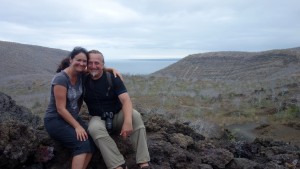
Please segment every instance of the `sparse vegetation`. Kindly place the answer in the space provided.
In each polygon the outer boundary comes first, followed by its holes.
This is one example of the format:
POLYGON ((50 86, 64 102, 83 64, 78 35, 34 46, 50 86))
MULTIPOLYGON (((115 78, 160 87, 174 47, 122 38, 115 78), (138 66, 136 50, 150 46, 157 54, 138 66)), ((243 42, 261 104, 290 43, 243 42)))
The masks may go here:
MULTIPOLYGON (((205 116, 211 120, 219 124, 223 123, 223 119, 230 118, 234 124, 234 122, 255 121, 261 117, 266 117, 276 121, 279 119, 292 120, 299 116, 299 110, 297 105, 298 101, 294 103, 288 103, 291 97, 300 91, 296 85, 288 87, 286 86, 288 85, 282 82, 277 85, 269 87, 267 82, 261 82, 258 84, 248 82, 246 85, 242 82, 229 83, 223 82, 222 85, 218 85, 218 82, 210 81, 193 80, 193 84, 190 79, 176 79, 176 83, 173 78, 159 78, 151 76, 147 77, 129 76, 125 76, 126 82, 129 92, 133 98, 135 104, 143 104, 143 107, 153 109, 160 105, 160 111, 163 111, 170 118, 180 119, 184 121, 194 121, 205 116), (148 86, 142 89, 143 92, 135 92, 136 88, 140 89, 144 86, 148 86), (268 110, 276 110, 275 112, 271 112, 268 110), (285 111, 281 111, 283 109, 287 109, 285 111), (178 115, 173 115, 178 113, 178 115)), ((293 81, 294 84, 298 84, 298 81, 293 81)))
MULTIPOLYGON (((126 85, 135 107, 141 109, 143 113, 152 113, 163 114, 171 121, 184 121, 197 122, 199 119, 209 121, 222 126, 250 121, 259 122, 289 122, 299 120, 300 112, 300 91, 299 87, 300 83, 300 59, 299 49, 292 49, 288 50, 280 50, 248 53, 246 52, 215 52, 203 54, 198 54, 189 56, 166 68, 147 76, 131 75, 124 75, 126 85)), ((44 51, 50 51, 46 54, 52 54, 56 56, 51 59, 49 58, 28 60, 24 59, 22 65, 29 65, 30 68, 28 72, 21 70, 21 74, 15 71, 18 64, 11 65, 12 70, 7 69, 2 73, 0 83, 0 90, 9 95, 21 105, 32 109, 33 113, 42 116, 47 106, 50 93, 50 81, 54 73, 46 72, 40 72, 41 67, 35 67, 35 65, 40 64, 48 69, 55 70, 55 64, 61 60, 61 53, 65 54, 65 51, 59 51, 56 54, 54 49, 43 49, 39 55, 44 51), (9 76, 7 71, 11 71, 13 75, 9 76), (31 72, 39 72, 39 74, 34 74, 31 72), (48 62, 52 64, 47 67, 48 62)), ((34 51, 38 53, 40 48, 36 47, 34 51)), ((31 47, 27 45, 26 49, 31 47)), ((28 57, 26 53, 24 57, 28 57)))
MULTIPOLYGON (((260 117, 265 116, 275 121, 282 120, 293 120, 299 117, 299 103, 297 99, 291 99, 296 97, 299 92, 298 86, 289 86, 282 84, 284 86, 278 86, 269 88, 260 84, 258 89, 252 88, 252 90, 248 87, 249 84, 245 87, 243 83, 240 85, 231 83, 219 85, 215 81, 210 81, 193 80, 193 84, 190 79, 183 79, 165 78, 150 76, 127 76, 125 78, 125 83, 135 105, 140 105, 146 112, 154 112, 163 114, 171 120, 194 121, 204 117, 213 121, 218 124, 224 125, 229 124, 227 119, 233 122, 243 121, 247 120, 252 121, 260 117)), ((46 83, 50 83, 50 79, 39 83, 31 83, 26 86, 26 82, 14 82, 13 87, 10 85, 2 86, 1 90, 12 96, 21 104, 32 109, 33 112, 39 115, 44 113, 48 103, 49 93, 50 89, 46 83)), ((294 81, 293 83, 297 84, 300 82, 294 81)), ((258 86, 254 84, 251 86, 258 86)))

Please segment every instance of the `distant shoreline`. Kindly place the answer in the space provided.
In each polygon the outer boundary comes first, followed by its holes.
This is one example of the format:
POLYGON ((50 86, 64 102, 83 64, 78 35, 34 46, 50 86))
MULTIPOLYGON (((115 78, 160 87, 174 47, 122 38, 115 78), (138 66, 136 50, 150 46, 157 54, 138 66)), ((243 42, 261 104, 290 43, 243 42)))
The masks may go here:
POLYGON ((159 59, 109 59, 106 61, 114 61, 112 62, 117 61, 177 61, 183 58, 161 58, 159 59))
POLYGON ((106 62, 106 66, 115 68, 119 70, 121 72, 125 74, 143 74, 145 75, 153 73, 170 65, 180 60, 181 59, 168 58, 165 58, 161 59, 127 59, 107 60, 106 62))

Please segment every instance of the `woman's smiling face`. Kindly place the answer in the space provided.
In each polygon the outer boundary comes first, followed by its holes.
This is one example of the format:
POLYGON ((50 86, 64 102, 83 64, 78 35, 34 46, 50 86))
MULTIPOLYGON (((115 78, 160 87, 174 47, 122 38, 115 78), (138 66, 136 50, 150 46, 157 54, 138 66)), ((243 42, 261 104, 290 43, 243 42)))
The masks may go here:
POLYGON ((73 59, 70 59, 70 66, 74 68, 74 70, 76 70, 78 72, 82 72, 86 69, 87 63, 87 57, 84 53, 80 53, 76 55, 75 56, 73 59))

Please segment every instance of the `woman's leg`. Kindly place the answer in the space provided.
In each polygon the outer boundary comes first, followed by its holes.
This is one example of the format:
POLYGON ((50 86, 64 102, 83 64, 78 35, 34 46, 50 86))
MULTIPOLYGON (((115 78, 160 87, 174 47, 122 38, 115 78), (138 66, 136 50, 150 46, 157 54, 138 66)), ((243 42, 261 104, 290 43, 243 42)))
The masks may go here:
POLYGON ((83 153, 85 154, 81 154, 73 156, 72 161, 72 167, 70 168, 75 169, 86 169, 84 168, 85 162, 85 158, 86 160, 87 153, 83 153))
POLYGON ((84 163, 84 164, 83 168, 86 169, 87 168, 90 161, 91 161, 92 157, 93 154, 91 153, 87 153, 84 163))
POLYGON ((93 154, 91 153, 83 153, 85 154, 81 154, 74 156, 73 155, 72 162, 72 169, 85 169, 87 168, 89 163, 91 160, 93 154))
MULTIPOLYGON (((73 127, 71 126, 61 118, 53 118, 55 119, 51 119, 45 120, 45 127, 47 131, 51 137, 59 142, 64 146, 68 148, 72 151, 73 156, 72 161, 72 169, 82 169, 87 166, 95 149, 94 144, 91 137, 90 136, 88 140, 84 141, 77 140, 76 133, 73 127)), ((80 119, 79 122, 81 122, 80 119)))

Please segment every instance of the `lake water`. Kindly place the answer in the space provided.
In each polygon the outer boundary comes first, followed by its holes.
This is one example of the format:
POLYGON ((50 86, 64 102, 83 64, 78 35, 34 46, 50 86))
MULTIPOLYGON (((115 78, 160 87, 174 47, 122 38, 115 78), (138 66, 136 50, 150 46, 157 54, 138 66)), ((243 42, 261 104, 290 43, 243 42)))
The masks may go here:
POLYGON ((176 62, 181 59, 127 59, 121 59, 119 60, 107 60, 105 64, 107 68, 108 67, 112 67, 115 68, 121 72, 122 74, 141 75, 150 74, 154 72, 164 68, 176 62))

